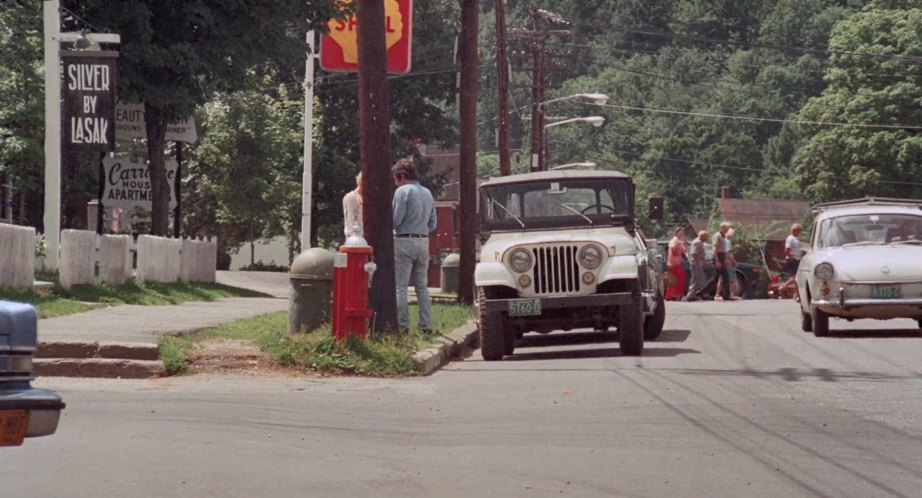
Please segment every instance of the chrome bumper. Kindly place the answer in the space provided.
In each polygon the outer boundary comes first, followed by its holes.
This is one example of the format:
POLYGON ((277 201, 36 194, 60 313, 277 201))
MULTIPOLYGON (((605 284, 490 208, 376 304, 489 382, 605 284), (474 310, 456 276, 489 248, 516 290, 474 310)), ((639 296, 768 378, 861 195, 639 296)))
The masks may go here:
POLYGON ((846 299, 845 288, 840 288, 835 299, 813 299, 812 304, 818 306, 829 306, 838 307, 844 309, 861 306, 918 306, 922 307, 922 297, 918 298, 881 299, 865 298, 854 298, 846 299))

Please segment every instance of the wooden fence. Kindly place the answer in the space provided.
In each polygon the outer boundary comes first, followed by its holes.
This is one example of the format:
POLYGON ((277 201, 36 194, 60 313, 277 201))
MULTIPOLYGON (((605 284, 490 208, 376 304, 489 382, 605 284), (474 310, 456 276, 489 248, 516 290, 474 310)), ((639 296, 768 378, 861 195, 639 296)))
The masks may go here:
MULTIPOLYGON (((98 274, 102 282, 113 285, 122 285, 131 275, 136 260, 135 278, 139 281, 162 282, 212 282, 216 280, 217 247, 215 239, 175 239, 141 235, 135 244, 128 235, 107 235, 97 236, 96 232, 77 230, 62 230, 58 270, 61 285, 66 288, 76 285, 94 283, 98 274)), ((4 224, 0 224, 0 287, 30 288, 34 285, 36 235, 34 228, 4 224)))
POLYGON ((0 223, 0 287, 32 288, 34 275, 36 237, 34 228, 0 223))

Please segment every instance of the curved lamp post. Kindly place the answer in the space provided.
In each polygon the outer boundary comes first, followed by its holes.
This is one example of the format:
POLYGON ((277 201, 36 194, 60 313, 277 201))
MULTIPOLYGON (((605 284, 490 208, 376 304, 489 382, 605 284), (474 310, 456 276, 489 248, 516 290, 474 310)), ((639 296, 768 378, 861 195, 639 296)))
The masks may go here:
POLYGON ((547 159, 547 145, 548 141, 546 135, 546 130, 549 128, 566 124, 575 123, 584 123, 592 125, 594 127, 600 127, 605 122, 605 118, 601 116, 589 116, 587 117, 581 117, 566 119, 544 125, 543 147, 541 151, 541 156, 539 160, 542 170, 546 169, 547 159))

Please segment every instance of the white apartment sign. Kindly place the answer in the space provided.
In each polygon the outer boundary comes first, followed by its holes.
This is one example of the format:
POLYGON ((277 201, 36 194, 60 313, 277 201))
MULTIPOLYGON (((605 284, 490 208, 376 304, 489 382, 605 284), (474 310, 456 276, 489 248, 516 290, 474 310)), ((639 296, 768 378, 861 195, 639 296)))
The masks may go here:
MULTIPOLYGON (((105 173, 104 193, 101 202, 106 207, 114 207, 130 209, 139 207, 150 210, 152 206, 151 195, 151 185, 148 165, 144 162, 133 162, 126 156, 106 157, 102 160, 105 173)), ((177 161, 168 158, 165 162, 165 172, 170 189, 170 210, 176 207, 175 183, 178 165, 177 161)))
MULTIPOLYGON (((137 138, 146 138, 146 129, 143 104, 117 104, 115 112, 115 123, 116 139, 125 141, 137 138)), ((168 124, 165 140, 178 142, 195 143, 198 138, 194 117, 188 117, 176 123, 168 124)))

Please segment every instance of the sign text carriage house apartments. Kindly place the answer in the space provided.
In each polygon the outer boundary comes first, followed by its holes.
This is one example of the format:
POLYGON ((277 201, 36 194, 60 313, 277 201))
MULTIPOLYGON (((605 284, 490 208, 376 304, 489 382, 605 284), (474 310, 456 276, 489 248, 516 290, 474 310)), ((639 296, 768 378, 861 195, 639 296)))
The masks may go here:
POLYGON ((62 56, 64 81, 63 85, 62 148, 64 152, 73 151, 88 151, 109 152, 114 150, 115 139, 116 65, 117 51, 64 51, 62 56))

